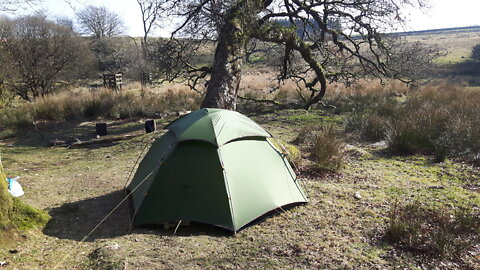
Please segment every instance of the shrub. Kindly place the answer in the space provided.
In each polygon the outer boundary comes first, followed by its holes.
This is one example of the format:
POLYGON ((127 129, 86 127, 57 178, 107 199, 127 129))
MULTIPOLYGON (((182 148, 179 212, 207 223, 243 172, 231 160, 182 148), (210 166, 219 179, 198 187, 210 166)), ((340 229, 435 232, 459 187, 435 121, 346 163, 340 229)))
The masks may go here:
POLYGON ((475 60, 480 61, 480 44, 476 44, 478 45, 475 45, 472 49, 471 57, 475 60))
POLYGON ((353 113, 346 119, 345 126, 346 131, 359 131, 362 138, 368 141, 377 141, 381 140, 385 138, 388 124, 388 119, 384 116, 382 116, 376 113, 369 114, 353 113))
POLYGON ((480 216, 474 210, 463 208, 454 211, 444 206, 428 207, 423 205, 419 202, 414 202, 404 205, 399 205, 397 201, 392 205, 389 215, 389 221, 385 235, 387 240, 398 245, 406 250, 435 255, 442 257, 457 257, 463 252, 473 247, 480 239, 480 216))
POLYGON ((33 116, 32 118, 33 110, 30 105, 20 107, 16 108, 5 108, 0 111, 0 130, 5 129, 23 130, 32 126, 33 116))
POLYGON ((389 144, 391 149, 396 152, 406 152, 410 153, 419 152, 434 154, 437 159, 440 160, 446 157, 463 157, 472 160, 480 153, 480 120, 478 117, 480 110, 478 105, 480 101, 480 93, 457 87, 444 86, 439 88, 428 88, 420 92, 408 99, 404 107, 399 112, 398 119, 392 122, 389 128, 389 144))
POLYGON ((314 125, 310 124, 303 126, 298 133, 296 138, 292 141, 292 143, 299 144, 312 144, 313 142, 313 140, 312 131, 316 130, 316 127, 314 125))
POLYGON ((386 139, 390 149, 393 153, 404 154, 412 154, 416 153, 433 154, 436 160, 440 161, 448 157, 461 157, 476 162, 480 162, 480 106, 480 92, 470 90, 456 86, 443 84, 428 86, 410 95, 404 100, 398 100, 386 94, 382 97, 377 93, 369 97, 365 94, 359 93, 362 97, 350 97, 342 101, 351 113, 346 122, 345 127, 347 131, 358 131, 364 139, 374 141, 386 139))
POLYGON ((338 131, 332 126, 328 126, 321 129, 315 134, 313 143, 310 149, 310 156, 314 163, 314 167, 321 170, 334 171, 332 172, 338 171, 342 167, 344 159, 344 152, 345 144, 340 138, 338 131))

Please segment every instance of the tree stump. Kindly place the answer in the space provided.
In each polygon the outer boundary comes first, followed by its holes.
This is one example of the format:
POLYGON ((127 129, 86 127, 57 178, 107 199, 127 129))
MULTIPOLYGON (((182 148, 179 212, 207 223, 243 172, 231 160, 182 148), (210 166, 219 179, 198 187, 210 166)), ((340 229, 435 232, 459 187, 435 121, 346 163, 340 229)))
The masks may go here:
POLYGON ((145 129, 146 133, 148 133, 155 132, 156 130, 156 125, 155 120, 148 120, 146 121, 145 122, 145 129))
POLYGON ((106 136, 107 134, 107 123, 97 123, 96 126, 96 134, 99 136, 106 136))

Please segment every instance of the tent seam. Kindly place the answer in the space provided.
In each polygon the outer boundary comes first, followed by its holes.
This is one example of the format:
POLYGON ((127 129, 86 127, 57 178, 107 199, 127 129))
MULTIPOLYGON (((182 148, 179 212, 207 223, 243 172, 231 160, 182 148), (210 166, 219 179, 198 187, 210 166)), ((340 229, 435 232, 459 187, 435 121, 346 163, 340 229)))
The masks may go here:
MULTIPOLYGON (((304 193, 299 181, 298 180, 298 176, 293 171, 293 175, 287 165, 288 161, 276 147, 267 139, 266 140, 267 142, 274 150, 280 157, 285 165, 286 168, 288 172, 292 177, 293 178, 293 182, 300 193, 304 199, 304 200, 308 202, 308 199, 304 193)), ((274 139, 276 138, 272 137, 273 140, 276 140, 274 139)))
POLYGON ((237 232, 236 228, 235 227, 235 220, 233 204, 229 186, 228 181, 227 175, 222 156, 219 148, 217 148, 217 151, 220 163, 221 164, 224 177, 224 181, 225 187, 227 194, 230 207, 230 212, 232 219, 232 223, 233 227, 232 228, 235 233, 237 232))

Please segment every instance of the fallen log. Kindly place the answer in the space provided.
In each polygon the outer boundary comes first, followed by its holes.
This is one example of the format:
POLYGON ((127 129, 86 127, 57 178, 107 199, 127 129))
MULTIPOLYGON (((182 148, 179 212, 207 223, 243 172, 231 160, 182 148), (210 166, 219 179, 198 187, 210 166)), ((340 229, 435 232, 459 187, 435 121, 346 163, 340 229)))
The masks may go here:
POLYGON ((117 136, 107 137, 89 140, 87 141, 83 141, 75 142, 66 147, 68 148, 80 148, 91 145, 98 144, 102 144, 116 142, 120 141, 127 140, 140 136, 142 134, 137 134, 139 135, 129 135, 117 136))

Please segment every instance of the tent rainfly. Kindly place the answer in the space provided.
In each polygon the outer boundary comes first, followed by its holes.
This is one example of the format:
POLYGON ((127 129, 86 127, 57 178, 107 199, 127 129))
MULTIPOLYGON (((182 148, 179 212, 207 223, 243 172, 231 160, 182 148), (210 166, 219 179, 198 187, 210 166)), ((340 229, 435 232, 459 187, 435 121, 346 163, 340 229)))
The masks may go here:
POLYGON ((127 188, 132 194, 133 215, 131 221, 133 226, 179 221, 191 221, 215 225, 236 232, 253 221, 274 210, 284 206, 305 203, 307 199, 298 182, 295 174, 283 153, 269 141, 272 136, 252 120, 237 112, 219 109, 201 109, 179 118, 165 127, 168 131, 153 142, 151 147, 141 162, 131 182, 127 188))

